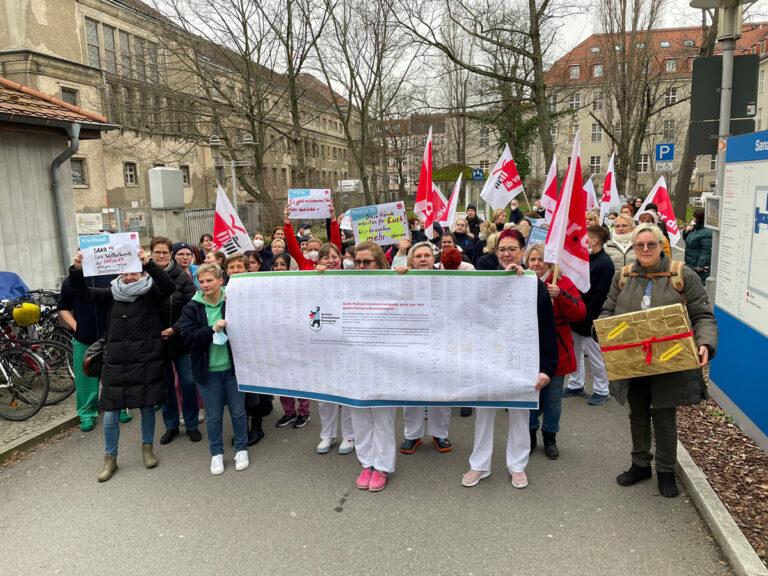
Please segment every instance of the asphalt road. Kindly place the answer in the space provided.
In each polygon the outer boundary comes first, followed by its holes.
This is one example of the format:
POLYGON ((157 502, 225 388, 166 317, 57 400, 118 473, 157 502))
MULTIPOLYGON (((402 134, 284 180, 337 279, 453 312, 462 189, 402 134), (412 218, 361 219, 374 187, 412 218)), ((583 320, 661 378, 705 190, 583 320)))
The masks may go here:
POLYGON ((451 435, 456 447, 451 454, 439 454, 426 442, 414 456, 398 455, 397 472, 384 492, 370 493, 355 489, 354 481, 359 469, 354 455, 314 455, 320 425, 315 417, 305 429, 275 429, 276 413, 267 420, 267 438, 251 450, 251 468, 235 473, 228 444, 223 476, 210 476, 206 441, 194 445, 182 436, 166 447, 156 446, 160 467, 146 471, 141 464, 137 419, 123 427, 118 473, 104 485, 95 480, 102 461, 102 427, 89 434, 77 432, 15 464, 0 468, 0 516, 3 528, 0 545, 1 575, 272 575, 420 575, 631 575, 718 576, 729 573, 713 540, 685 493, 677 499, 660 498, 654 480, 628 489, 617 486, 613 478, 630 462, 626 411, 612 400, 601 408, 588 407, 583 399, 566 399, 564 409, 560 461, 548 461, 539 447, 528 468, 530 484, 526 490, 513 490, 503 462, 506 419, 498 415, 493 475, 471 490, 459 485, 471 450, 473 418, 453 417, 451 435))

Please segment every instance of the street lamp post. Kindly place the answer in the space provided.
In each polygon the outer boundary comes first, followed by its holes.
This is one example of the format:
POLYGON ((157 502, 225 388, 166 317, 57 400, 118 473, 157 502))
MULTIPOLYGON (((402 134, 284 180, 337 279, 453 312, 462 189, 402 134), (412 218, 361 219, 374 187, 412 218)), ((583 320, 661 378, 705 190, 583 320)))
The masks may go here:
MULTIPOLYGON (((253 166, 255 164, 254 159, 254 153, 255 143, 251 134, 245 133, 239 146, 246 150, 246 160, 236 160, 233 158, 229 160, 231 174, 232 188, 232 202, 234 210, 237 211, 238 205, 237 194, 238 196, 237 167, 253 166)), ((212 154, 214 159, 214 165, 218 166, 222 166, 220 155, 219 151, 222 145, 221 139, 216 135, 212 135, 209 139, 209 146, 212 150, 212 154)))

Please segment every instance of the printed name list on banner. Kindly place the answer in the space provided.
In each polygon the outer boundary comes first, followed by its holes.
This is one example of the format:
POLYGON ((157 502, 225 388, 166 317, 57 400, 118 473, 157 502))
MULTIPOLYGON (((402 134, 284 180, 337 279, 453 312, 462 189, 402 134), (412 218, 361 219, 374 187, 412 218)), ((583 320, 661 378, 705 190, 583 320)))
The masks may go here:
POLYGON ((83 274, 87 277, 127 273, 132 272, 142 272, 142 266, 139 256, 140 246, 138 233, 125 233, 78 236, 79 246, 82 254, 83 274))
POLYGON ((537 279, 532 275, 519 276, 494 271, 465 274, 448 271, 411 271, 403 275, 388 271, 328 271, 321 275, 313 272, 286 272, 237 275, 227 286, 227 331, 232 348, 238 383, 242 391, 308 398, 356 406, 405 406, 412 405, 479 406, 530 409, 538 406, 538 393, 534 390, 538 372, 537 279), (253 306, 254 300, 280 299, 284 307, 253 306), (477 303, 470 318, 462 312, 465 301, 477 303), (265 333, 272 335, 266 342, 260 335, 265 333), (458 333, 466 335, 458 342, 454 335, 458 333))
POLYGON ((401 239, 410 237, 410 232, 404 202, 392 202, 383 204, 350 209, 349 213, 352 223, 355 242, 372 241, 382 246, 397 244, 401 239))
POLYGON ((331 189, 289 189, 288 194, 288 202, 290 210, 290 217, 296 219, 323 219, 330 218, 331 189))

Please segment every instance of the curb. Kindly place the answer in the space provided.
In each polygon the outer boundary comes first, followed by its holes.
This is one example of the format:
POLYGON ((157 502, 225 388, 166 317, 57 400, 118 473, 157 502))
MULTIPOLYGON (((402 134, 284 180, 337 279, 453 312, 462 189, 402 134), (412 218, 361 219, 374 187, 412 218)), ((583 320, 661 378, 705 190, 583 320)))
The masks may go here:
POLYGON ((678 472, 696 507, 705 521, 734 571, 737 576, 768 576, 768 570, 736 524, 729 512, 710 485, 701 469, 697 466, 684 446, 678 440, 678 472))
POLYGON ((45 429, 32 432, 27 434, 7 445, 0 447, 0 464, 22 451, 28 450, 43 442, 58 433, 75 425, 79 422, 79 418, 76 414, 63 416, 51 421, 45 429))

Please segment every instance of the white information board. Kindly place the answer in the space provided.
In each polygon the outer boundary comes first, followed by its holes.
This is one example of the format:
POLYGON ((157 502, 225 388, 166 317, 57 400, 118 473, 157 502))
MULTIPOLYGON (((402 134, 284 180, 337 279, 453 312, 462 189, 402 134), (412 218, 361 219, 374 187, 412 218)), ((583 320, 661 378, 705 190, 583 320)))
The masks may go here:
POLYGON ((537 279, 533 275, 518 276, 503 272, 411 271, 402 276, 392 271, 331 271, 320 274, 313 272, 278 272, 237 275, 228 283, 226 319, 239 387, 245 391, 309 398, 356 406, 400 406, 415 405, 492 406, 528 409, 538 407, 538 393, 534 388, 539 370, 537 301, 537 279), (273 302, 277 305, 255 306, 255 302, 273 302), (471 313, 467 313, 467 302, 472 302, 471 313))
POLYGON ((716 300, 717 305, 727 312, 764 335, 768 337, 768 131, 729 139, 726 160, 725 178, 720 221, 720 238, 716 300))

